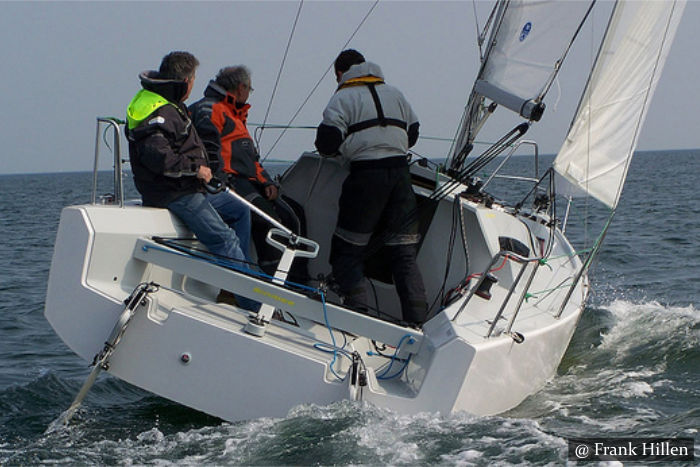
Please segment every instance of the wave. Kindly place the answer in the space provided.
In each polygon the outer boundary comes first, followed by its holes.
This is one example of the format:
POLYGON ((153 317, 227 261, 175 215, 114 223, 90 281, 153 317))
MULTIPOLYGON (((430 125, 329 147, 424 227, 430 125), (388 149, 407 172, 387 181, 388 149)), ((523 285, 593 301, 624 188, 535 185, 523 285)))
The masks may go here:
POLYGON ((508 415, 537 419, 549 429, 567 432, 571 436, 590 436, 594 433, 604 433, 608 436, 638 436, 640 431, 647 431, 651 435, 668 436, 668 428, 662 422, 672 416, 676 421, 675 427, 696 427, 700 421, 700 415, 691 401, 700 399, 700 389, 697 384, 700 365, 700 312, 692 306, 682 307, 665 306, 657 302, 634 302, 618 299, 598 308, 589 308, 585 312, 557 375, 542 391, 532 396, 508 415))
POLYGON ((606 307, 615 318, 615 324, 605 336, 599 350, 613 356, 613 362, 619 364, 666 364, 670 362, 697 361, 700 344, 700 312, 691 305, 686 307, 665 306, 655 301, 640 303, 634 303, 618 299, 606 307))
POLYGON ((265 418, 232 424, 224 423, 170 432, 158 426, 135 428, 126 436, 118 437, 104 429, 99 431, 83 422, 42 437, 30 445, 3 459, 4 448, 0 445, 0 463, 13 464, 38 463, 97 463, 181 465, 258 465, 262 464, 308 465, 313 464, 338 465, 466 465, 496 462, 503 465, 516 465, 528 461, 540 463, 560 463, 566 459, 566 439, 545 432, 535 420, 521 420, 498 417, 475 417, 463 414, 440 416, 435 414, 401 415, 366 404, 342 402, 323 407, 311 405, 296 407, 287 417, 279 419, 265 418))
POLYGON ((435 414, 402 415, 367 404, 343 402, 326 406, 299 406, 282 419, 265 418, 231 424, 146 393, 111 377, 100 378, 70 426, 47 434, 45 428, 69 405, 83 380, 77 375, 66 379, 47 369, 30 382, 0 390, 0 434, 0 465, 45 463, 207 465, 305 464, 480 465, 493 462, 504 465, 528 463, 566 463, 566 438, 593 436, 695 436, 690 427, 700 426, 700 412, 691 401, 700 399, 697 376, 700 360, 700 313, 693 306, 681 307, 666 306, 654 301, 636 302, 618 299, 601 306, 587 308, 557 376, 541 391, 510 412, 496 417, 476 417, 465 414, 443 416, 435 414))

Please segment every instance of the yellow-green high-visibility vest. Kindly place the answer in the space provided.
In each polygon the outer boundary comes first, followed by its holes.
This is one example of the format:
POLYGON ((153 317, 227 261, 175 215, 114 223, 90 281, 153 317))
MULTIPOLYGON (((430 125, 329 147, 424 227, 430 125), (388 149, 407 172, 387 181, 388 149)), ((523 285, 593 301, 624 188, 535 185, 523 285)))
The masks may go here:
POLYGON ((156 110, 164 105, 171 104, 169 101, 158 94, 142 88, 134 97, 130 103, 127 110, 127 116, 128 128, 132 129, 139 125, 140 123, 156 110))

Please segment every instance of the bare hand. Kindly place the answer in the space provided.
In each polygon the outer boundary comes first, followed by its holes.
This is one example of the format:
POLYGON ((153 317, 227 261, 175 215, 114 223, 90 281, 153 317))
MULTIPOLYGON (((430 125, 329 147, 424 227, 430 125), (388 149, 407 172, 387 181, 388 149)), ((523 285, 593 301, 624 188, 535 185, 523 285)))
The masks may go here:
POLYGON ((211 171, 209 167, 205 166, 201 165, 203 166, 199 166, 198 171, 196 175, 197 178, 204 181, 206 183, 207 183, 211 180, 213 176, 211 171))
POLYGON ((268 200, 273 201, 278 198, 278 188, 274 185, 267 185, 265 188, 265 196, 266 196, 268 200))

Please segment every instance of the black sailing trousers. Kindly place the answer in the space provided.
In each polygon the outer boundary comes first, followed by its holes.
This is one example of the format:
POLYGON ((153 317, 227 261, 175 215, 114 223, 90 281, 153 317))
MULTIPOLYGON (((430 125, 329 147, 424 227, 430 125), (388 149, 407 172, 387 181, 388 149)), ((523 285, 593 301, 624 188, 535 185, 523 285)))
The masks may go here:
POLYGON ((349 175, 344 182, 339 202, 339 210, 337 226, 333 236, 330 260, 335 280, 350 307, 366 309, 368 304, 364 276, 364 259, 370 256, 383 246, 388 246, 391 257, 391 272, 401 304, 403 320, 411 324, 421 324, 425 319, 427 312, 426 294, 421 274, 416 263, 417 245, 419 240, 416 201, 405 156, 371 161, 353 162, 349 175))

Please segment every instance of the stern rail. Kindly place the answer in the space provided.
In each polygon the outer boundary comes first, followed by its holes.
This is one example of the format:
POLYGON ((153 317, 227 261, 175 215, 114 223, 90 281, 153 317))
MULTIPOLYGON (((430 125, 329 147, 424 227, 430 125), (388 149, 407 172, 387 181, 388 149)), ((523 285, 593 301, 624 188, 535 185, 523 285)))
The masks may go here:
POLYGON ((97 204, 97 178, 101 144, 100 139, 101 129, 105 132, 111 128, 114 133, 114 147, 112 151, 114 155, 113 178, 114 182, 113 186, 114 193, 110 196, 101 197, 101 204, 112 204, 118 202, 120 207, 124 207, 124 196, 122 170, 121 145, 121 133, 120 128, 125 122, 113 117, 98 117, 97 121, 95 145, 95 152, 92 189, 91 204, 97 204))

